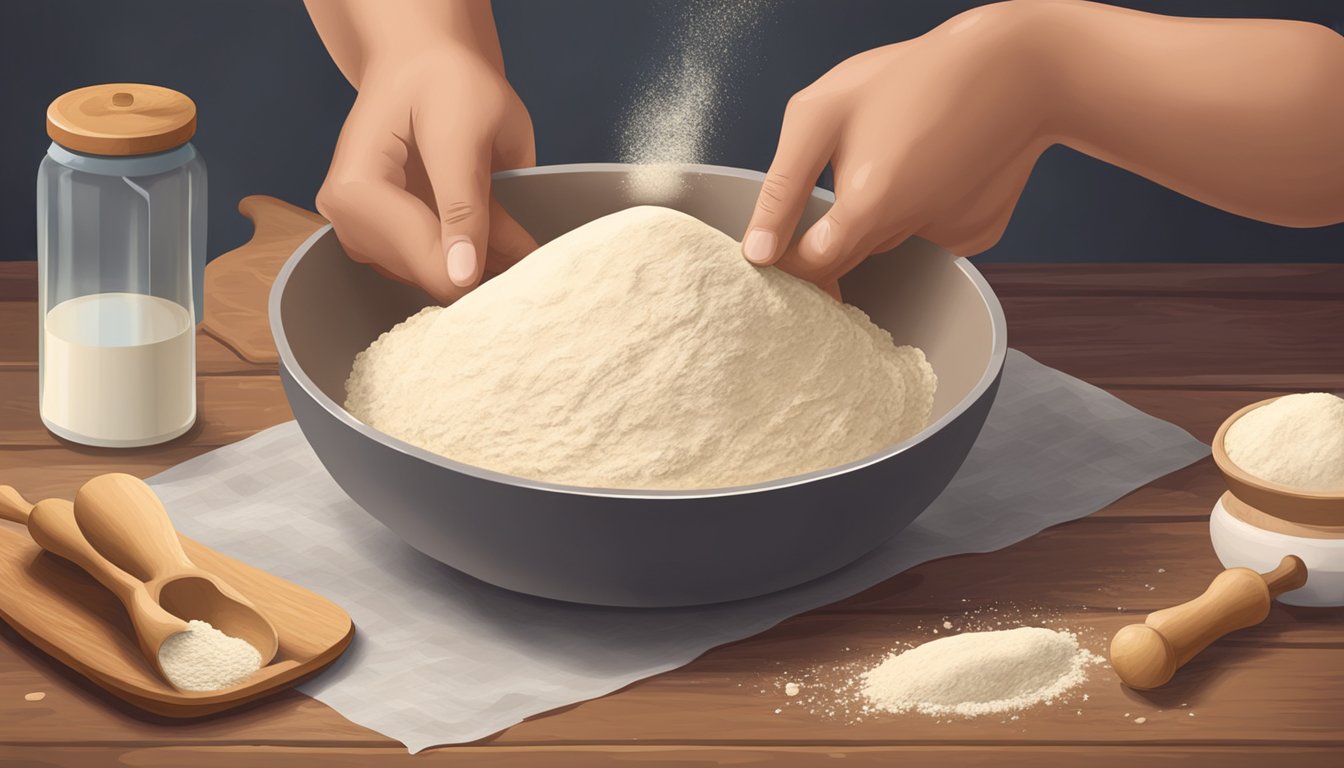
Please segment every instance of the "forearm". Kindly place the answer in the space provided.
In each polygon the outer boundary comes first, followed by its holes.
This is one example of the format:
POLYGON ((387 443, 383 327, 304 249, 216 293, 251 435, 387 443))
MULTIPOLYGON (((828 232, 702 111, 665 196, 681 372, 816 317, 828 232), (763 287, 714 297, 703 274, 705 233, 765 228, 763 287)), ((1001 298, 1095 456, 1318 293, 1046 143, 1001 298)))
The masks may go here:
POLYGON ((473 49, 502 73, 503 61, 489 0, 378 0, 304 0, 311 18, 330 55, 348 81, 358 90, 367 68, 386 62, 395 62, 444 45, 457 45, 473 49))
POLYGON ((1321 26, 1290 21, 1197 19, 1159 16, 1088 3, 1049 0, 1022 4, 1049 96, 1042 131, 1048 138, 1144 176, 1191 197, 1241 215, 1291 226, 1319 226, 1344 220, 1344 38, 1321 26))

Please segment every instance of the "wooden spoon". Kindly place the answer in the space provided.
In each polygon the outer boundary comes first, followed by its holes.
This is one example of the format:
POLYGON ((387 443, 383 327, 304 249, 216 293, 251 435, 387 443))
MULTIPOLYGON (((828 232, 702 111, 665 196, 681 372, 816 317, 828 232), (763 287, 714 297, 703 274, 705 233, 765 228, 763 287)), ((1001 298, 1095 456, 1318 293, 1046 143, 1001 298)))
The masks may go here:
POLYGON ((159 498, 142 480, 127 474, 113 473, 95 477, 82 486, 74 500, 74 517, 87 540, 112 563, 141 580, 150 598, 176 616, 205 621, 225 634, 245 640, 260 653, 262 666, 269 664, 278 650, 278 638, 275 626, 257 610, 253 603, 217 576, 197 567, 184 552, 177 534, 159 498))
POLYGON ((107 560, 86 539, 78 526, 71 502, 61 499, 46 499, 33 506, 10 486, 0 486, 0 518, 26 525, 33 540, 46 551, 76 564, 120 599, 131 619, 142 653, 163 678, 167 679, 159 663, 158 649, 168 637, 189 630, 186 621, 170 613, 152 598, 142 582, 107 560))
POLYGON ((1177 670, 1214 641, 1233 631, 1258 624, 1267 617, 1272 600, 1280 594, 1302 587, 1306 582, 1308 573, 1303 561, 1289 554, 1271 571, 1262 575, 1249 568, 1231 568, 1218 575, 1202 595, 1188 602, 1150 614, 1143 624, 1133 624, 1122 628, 1111 641, 1110 654, 1112 666, 1125 684, 1135 689, 1151 689, 1167 684, 1177 670))

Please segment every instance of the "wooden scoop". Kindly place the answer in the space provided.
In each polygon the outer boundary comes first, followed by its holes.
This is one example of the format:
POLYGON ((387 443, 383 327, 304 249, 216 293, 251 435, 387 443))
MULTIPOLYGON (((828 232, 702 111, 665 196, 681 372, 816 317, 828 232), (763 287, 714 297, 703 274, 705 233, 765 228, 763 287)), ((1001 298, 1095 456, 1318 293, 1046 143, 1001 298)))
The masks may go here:
POLYGON ((252 602, 218 577, 197 567, 184 552, 177 534, 159 498, 141 479, 126 474, 114 473, 98 476, 85 483, 77 493, 74 503, 74 516, 79 528, 92 546, 111 562, 140 580, 151 599, 175 616, 206 621, 225 634, 245 640, 259 652, 263 667, 271 662, 279 648, 276 629, 255 607, 252 602))
POLYGON ((83 486, 74 504, 62 499, 47 499, 33 506, 9 486, 0 486, 0 518, 26 525, 34 541, 46 550, 78 565, 119 598, 129 614, 143 655, 166 680, 158 658, 159 648, 168 637, 189 629, 183 616, 206 621, 226 634, 246 640, 261 654, 263 667, 273 659, 279 645, 276 630, 247 599, 213 575, 199 569, 187 558, 159 500, 142 481, 127 475, 103 475, 83 486))
POLYGON ((165 679, 158 658, 158 649, 167 638, 188 629, 187 622, 165 610, 149 595, 144 584, 102 556, 84 537, 77 524, 71 502, 61 499, 46 499, 33 506, 10 486, 0 486, 0 518, 26 525, 33 540, 46 551, 63 558, 79 566, 120 599, 131 619, 143 655, 165 679))
POLYGON ((1186 603, 1149 614, 1143 624, 1132 624, 1121 629, 1112 640, 1110 654, 1112 666, 1125 684, 1135 689, 1151 689, 1167 684, 1177 670, 1214 641, 1235 630, 1260 624, 1268 614, 1272 600, 1279 595, 1303 586, 1307 579, 1307 570, 1302 560, 1289 554, 1272 572, 1261 574, 1248 568, 1231 568, 1218 575, 1202 595, 1186 603))

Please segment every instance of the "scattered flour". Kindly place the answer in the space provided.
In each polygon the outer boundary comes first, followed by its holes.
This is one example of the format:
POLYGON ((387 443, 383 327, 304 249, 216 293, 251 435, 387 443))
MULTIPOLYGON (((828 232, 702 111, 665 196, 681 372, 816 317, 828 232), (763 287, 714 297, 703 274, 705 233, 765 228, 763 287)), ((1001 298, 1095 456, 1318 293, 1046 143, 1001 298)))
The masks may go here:
POLYGON ((1251 411, 1235 421, 1225 433, 1224 447, 1229 458, 1248 473, 1267 481, 1306 491, 1344 492, 1344 399, 1328 393, 1308 393, 1285 396, 1268 405, 1251 411))
POLYGON ((862 691, 874 707, 889 712, 917 711, 924 714, 974 716, 1019 711, 1039 703, 1049 703, 1086 680, 1086 667, 1101 660, 1080 646, 1075 634, 1038 627, 1022 627, 1009 630, 967 633, 938 639, 890 656, 862 676, 862 691))
POLYGON ((190 620, 187 631, 170 636, 159 649, 159 662, 170 683, 184 691, 211 691, 226 688, 240 682, 261 668, 260 652, 244 640, 228 636, 205 621, 190 620))
MULTIPOLYGON (((1105 664, 1105 659, 1085 649, 1108 643, 1109 637, 1093 628, 1066 629, 1073 617, 1055 608, 1002 602, 968 606, 962 614, 919 623, 906 629, 918 636, 893 644, 890 652, 877 654, 848 647, 820 651, 819 662, 800 668, 789 668, 776 661, 780 667, 760 690, 761 694, 783 694, 774 701, 784 708, 854 725, 876 718, 890 718, 891 712, 869 696, 866 690, 872 673, 896 654, 920 647, 921 642, 943 642, 932 636, 933 631, 949 620, 960 633, 995 633, 994 637, 1002 637, 1004 631, 1021 627, 1043 627, 1061 630, 1061 634, 1074 637, 1086 665, 1105 664), (788 683, 799 685, 799 695, 790 697, 788 683)), ((1042 702, 1053 711, 1066 711, 1082 717, 1090 697, 1080 686, 1052 697, 1054 702, 1042 702)), ((1029 716, 1027 711, 996 713, 1000 723, 1014 727, 1029 716)), ((938 724, 963 720, 965 716, 953 711, 932 715, 938 724)))
POLYGON ((729 3, 696 1, 678 8, 682 15, 667 35, 668 55, 658 61, 640 85, 621 129, 621 161, 637 165, 628 179, 637 200, 666 200, 682 190, 683 178, 675 164, 707 162, 707 146, 719 129, 718 119, 732 111, 722 109, 724 84, 736 80, 725 70, 741 68, 749 31, 760 23, 767 4, 762 0, 737 0, 729 3))
POLYGON ((548 243, 517 265, 446 308, 428 308, 384 334, 356 358, 347 385, 346 409, 369 425, 399 439, 461 462, 521 477, 580 486, 631 489, 696 489, 738 486, 824 469, 871 455, 920 431, 929 419, 937 379, 920 349, 898 346, 859 309, 836 302, 812 285, 772 268, 758 269, 741 258, 737 241, 691 217, 669 209, 643 206, 601 217, 548 243))

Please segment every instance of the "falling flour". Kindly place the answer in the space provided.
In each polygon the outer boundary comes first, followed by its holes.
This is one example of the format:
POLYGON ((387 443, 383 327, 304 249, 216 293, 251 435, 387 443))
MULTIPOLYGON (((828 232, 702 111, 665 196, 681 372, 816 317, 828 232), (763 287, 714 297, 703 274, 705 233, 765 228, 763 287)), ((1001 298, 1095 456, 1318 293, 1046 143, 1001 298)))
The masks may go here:
POLYGON ((814 286, 773 268, 757 269, 742 258, 736 240, 686 214, 643 205, 586 224, 546 244, 517 265, 447 308, 427 308, 387 332, 356 357, 347 385, 346 409, 367 424, 396 438, 463 463, 526 478, 580 486, 631 489, 701 489, 744 485, 829 468, 869 456, 918 432, 928 422, 937 379, 920 349, 897 345, 858 308, 836 302, 814 286))
POLYGON ((675 195, 683 187, 682 175, 674 164, 707 162, 707 147, 719 128, 718 120, 731 111, 722 109, 725 84, 741 78, 729 77, 729 69, 741 71, 749 32, 764 15, 766 3, 761 0, 737 0, 731 3, 694 1, 679 8, 681 15, 665 37, 671 50, 652 69, 638 88, 621 128, 621 161, 636 165, 628 179, 635 197, 642 200, 663 200, 675 195))
POLYGON ((212 691, 229 687, 240 682, 260 669, 261 659, 259 652, 245 640, 229 636, 204 621, 190 620, 187 631, 174 634, 164 641, 159 650, 160 665, 169 682, 179 689, 187 691, 212 691))
POLYGON ((862 675, 862 693, 876 709, 896 713, 913 711, 929 715, 978 716, 1022 710, 1039 703, 1049 703, 1086 680, 1086 667, 1101 660, 1080 645, 1075 634, 1038 627, 1022 627, 1009 630, 965 633, 935 640, 887 657, 880 664, 862 675))
POLYGON ((1284 396, 1266 406, 1254 409, 1235 421, 1225 434, 1224 447, 1228 457, 1239 467, 1261 479, 1306 491, 1344 492, 1344 399, 1328 393, 1306 393, 1284 396))

